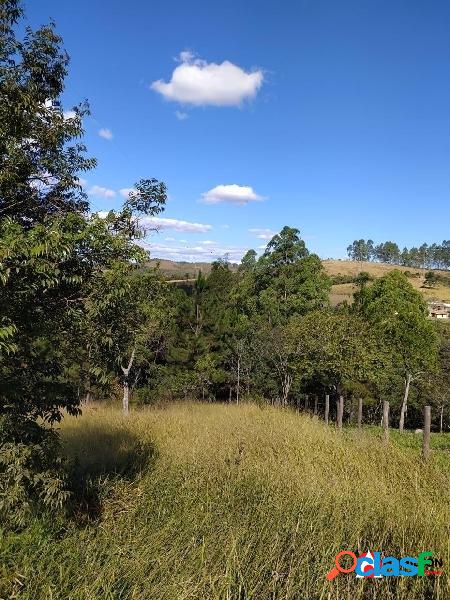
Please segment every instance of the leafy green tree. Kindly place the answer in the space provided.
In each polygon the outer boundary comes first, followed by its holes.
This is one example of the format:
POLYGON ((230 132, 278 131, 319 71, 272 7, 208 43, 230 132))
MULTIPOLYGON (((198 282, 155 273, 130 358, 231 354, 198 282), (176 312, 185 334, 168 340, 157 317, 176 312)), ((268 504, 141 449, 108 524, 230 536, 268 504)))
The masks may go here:
POLYGON ((331 281, 324 271, 322 263, 317 255, 309 253, 297 229, 285 227, 280 233, 273 237, 267 246, 266 250, 258 262, 255 273, 255 286, 259 299, 260 310, 265 313, 274 325, 285 322, 294 314, 303 314, 310 310, 316 309, 328 304, 329 292, 331 288, 331 281))
POLYGON ((163 326, 168 327, 168 312, 165 308, 165 285, 156 272, 149 270, 142 274, 134 265, 123 261, 119 261, 98 273, 91 285, 92 291, 86 302, 86 329, 89 333, 87 347, 91 362, 93 376, 107 378, 109 372, 113 372, 121 380, 123 388, 122 406, 124 414, 129 413, 129 402, 130 382, 136 366, 149 359, 157 348, 150 352, 151 347, 160 339, 163 333, 163 326))
POLYGON ((383 277, 378 279, 370 286, 355 295, 357 309, 368 320, 374 331, 391 355, 392 363, 397 371, 404 379, 404 393, 400 411, 399 430, 403 431, 409 396, 410 388, 413 381, 435 369, 437 356, 437 337, 432 324, 427 318, 427 311, 426 304, 420 294, 400 271, 394 270, 383 277))
POLYGON ((92 293, 92 281, 118 262, 134 262, 142 252, 132 242, 138 231, 137 216, 160 210, 165 201, 165 186, 154 180, 141 180, 118 216, 111 213, 106 219, 88 215, 86 199, 79 184, 77 174, 95 165, 94 161, 84 157, 84 146, 75 140, 82 134, 82 118, 86 109, 82 106, 75 109, 75 116, 68 119, 54 106, 63 90, 67 64, 67 57, 52 26, 46 26, 34 32, 27 28, 24 41, 17 39, 14 28, 22 11, 17 1, 9 0, 0 5, 0 339, 0 516, 22 522, 28 512, 38 505, 60 506, 66 497, 57 435, 52 426, 62 419, 63 411, 77 415, 84 387, 74 377, 74 372, 83 370, 80 363, 86 359, 84 339, 88 296, 92 293))
POLYGON ((298 344, 296 354, 298 369, 309 375, 310 379, 325 389, 339 393, 344 393, 346 389, 357 384, 363 384, 369 382, 376 382, 383 373, 387 360, 387 356, 372 332, 368 323, 359 316, 346 310, 322 310, 314 311, 293 320, 291 326, 298 344))
POLYGON ((429 271, 425 274, 425 278, 424 285, 427 287, 431 288, 435 287, 439 280, 439 279, 437 275, 434 271, 429 271))
POLYGON ((64 88, 64 80, 67 73, 68 56, 61 48, 61 39, 56 33, 52 24, 44 26, 34 32, 28 27, 23 40, 17 38, 14 27, 22 14, 22 9, 16 0, 2 2, 0 9, 0 80, 1 84, 0 121, 0 218, 13 218, 27 228, 51 215, 61 215, 75 211, 86 212, 88 205, 78 179, 80 173, 93 167, 96 160, 85 157, 85 146, 77 140, 82 134, 82 118, 88 114, 88 106, 84 102, 73 108, 73 116, 65 118, 58 99, 64 88))

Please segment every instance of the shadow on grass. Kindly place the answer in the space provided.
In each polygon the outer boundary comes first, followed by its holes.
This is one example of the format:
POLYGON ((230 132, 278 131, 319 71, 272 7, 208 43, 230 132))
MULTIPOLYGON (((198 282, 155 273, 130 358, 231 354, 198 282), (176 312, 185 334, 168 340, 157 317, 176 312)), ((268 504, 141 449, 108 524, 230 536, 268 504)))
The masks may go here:
POLYGON ((75 521, 80 527, 101 519, 103 502, 118 481, 126 481, 131 482, 140 476, 141 472, 151 470, 157 458, 156 448, 154 444, 140 440, 129 431, 120 428, 106 430, 100 426, 90 425, 83 429, 77 427, 65 433, 64 444, 69 461, 69 480, 72 497, 69 507, 69 517, 75 521))

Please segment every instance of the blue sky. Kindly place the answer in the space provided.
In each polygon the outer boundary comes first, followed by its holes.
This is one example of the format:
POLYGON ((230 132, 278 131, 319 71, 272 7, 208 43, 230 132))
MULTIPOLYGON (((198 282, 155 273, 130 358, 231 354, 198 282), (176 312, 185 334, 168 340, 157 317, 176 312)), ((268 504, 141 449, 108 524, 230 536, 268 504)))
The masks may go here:
POLYGON ((347 244, 359 236, 380 241, 391 239, 404 246, 450 238, 448 228, 450 177, 450 3, 444 1, 390 0, 301 0, 281 2, 258 0, 211 2, 87 0, 25 2, 27 21, 34 27, 53 18, 72 59, 63 101, 66 109, 87 97, 93 114, 85 123, 87 144, 91 155, 98 157, 99 167, 85 176, 93 209, 104 210, 121 205, 121 189, 129 188, 143 176, 165 180, 170 196, 159 233, 152 236, 153 255, 175 259, 208 260, 228 252, 235 261, 246 249, 265 245, 265 239, 286 224, 299 228, 309 248, 323 257, 345 257, 347 244))

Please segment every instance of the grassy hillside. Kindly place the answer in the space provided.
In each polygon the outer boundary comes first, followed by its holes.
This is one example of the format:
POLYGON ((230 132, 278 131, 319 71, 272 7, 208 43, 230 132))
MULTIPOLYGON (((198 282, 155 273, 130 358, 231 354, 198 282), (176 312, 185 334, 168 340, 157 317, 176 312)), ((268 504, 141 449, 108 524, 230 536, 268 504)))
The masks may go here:
MULTIPOLYGON (((420 291, 426 300, 436 300, 450 302, 450 285, 444 285, 440 282, 433 288, 424 287, 425 275, 428 270, 415 268, 403 267, 381 263, 366 262, 358 263, 354 261, 336 260, 328 260, 323 261, 326 272, 331 276, 343 275, 344 276, 356 276, 359 272, 364 271, 368 272, 374 279, 382 276, 393 269, 399 269, 403 272, 408 272, 412 275, 409 279, 413 286, 420 291)), ((352 295, 356 288, 352 283, 334 285, 332 292, 332 302, 335 304, 344 300, 351 300, 352 295)), ((440 275, 448 278, 450 284, 450 272, 446 271, 437 271, 440 275)))
POLYGON ((32 600, 49 599, 93 600, 106 599, 175 600, 282 600, 447 599, 450 593, 448 576, 400 578, 360 581, 353 575, 340 575, 331 583, 325 577, 336 553, 344 549, 377 550, 397 556, 431 550, 448 565, 450 561, 448 538, 450 510, 449 462, 443 450, 425 467, 420 459, 413 435, 404 447, 382 445, 377 433, 338 432, 307 416, 268 407, 187 404, 137 413, 124 421, 118 412, 102 408, 88 410, 81 419, 66 419, 62 431, 65 445, 74 462, 80 487, 70 521, 50 522, 37 518, 34 525, 23 532, 1 538, 0 597, 32 600))
MULTIPOLYGON (((382 276, 391 270, 398 269, 404 272, 409 272, 415 276, 410 278, 412 285, 421 292, 426 300, 436 300, 450 302, 450 285, 437 284, 434 288, 424 288, 425 269, 402 267, 381 263, 365 262, 359 263, 347 260, 329 260, 323 261, 326 272, 331 276, 355 276, 361 271, 366 271, 375 278, 382 276)), ((200 270, 206 275, 211 271, 211 263, 197 262, 199 263, 179 262, 163 259, 152 259, 148 264, 153 265, 159 264, 162 271, 169 279, 176 279, 195 278, 200 270)), ((332 303, 336 304, 345 300, 350 301, 356 286, 350 283, 334 285, 331 296, 332 303)), ((448 277, 450 283, 450 273, 445 271, 438 271, 443 276, 448 277)), ((232 265, 233 270, 237 265, 232 265)))

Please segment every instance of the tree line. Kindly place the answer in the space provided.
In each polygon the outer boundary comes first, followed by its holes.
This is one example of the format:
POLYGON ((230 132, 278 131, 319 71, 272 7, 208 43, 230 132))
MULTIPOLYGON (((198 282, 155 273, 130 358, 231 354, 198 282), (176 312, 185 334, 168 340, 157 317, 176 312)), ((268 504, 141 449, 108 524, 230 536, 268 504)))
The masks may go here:
POLYGON ((297 228, 286 226, 270 240, 261 257, 249 249, 235 272, 225 259, 214 262, 207 278, 200 271, 193 286, 183 288, 165 280, 158 268, 148 268, 148 254, 138 242, 146 233, 140 225, 140 217, 160 213, 166 204, 166 184, 154 178, 141 178, 120 209, 103 216, 92 213, 78 177, 96 165, 82 142, 83 120, 89 109, 86 103, 78 104, 68 118, 49 101, 57 101, 63 90, 69 61, 52 24, 18 38, 15 28, 23 12, 17 0, 9 0, 1 6, 0 73, 0 519, 18 526, 38 509, 59 509, 67 502, 71 492, 70 471, 65 463, 56 427, 65 414, 79 415, 84 403, 118 398, 126 415, 132 406, 192 399, 211 401, 272 403, 283 407, 296 406, 302 394, 345 396, 349 400, 364 397, 368 422, 378 422, 381 401, 389 398, 400 429, 418 424, 423 403, 436 405, 448 418, 450 341, 449 329, 428 321, 425 302, 400 271, 394 271, 371 283, 362 278, 352 304, 331 308, 329 301, 331 282, 318 256, 309 251, 297 228))
POLYGON ((376 261, 395 265, 418 268, 439 269, 450 270, 450 240, 445 240, 440 244, 436 243, 430 244, 425 243, 418 247, 414 247, 401 249, 395 242, 387 241, 376 245, 371 239, 366 240, 360 239, 352 242, 347 248, 347 254, 351 260, 360 261, 376 261))

